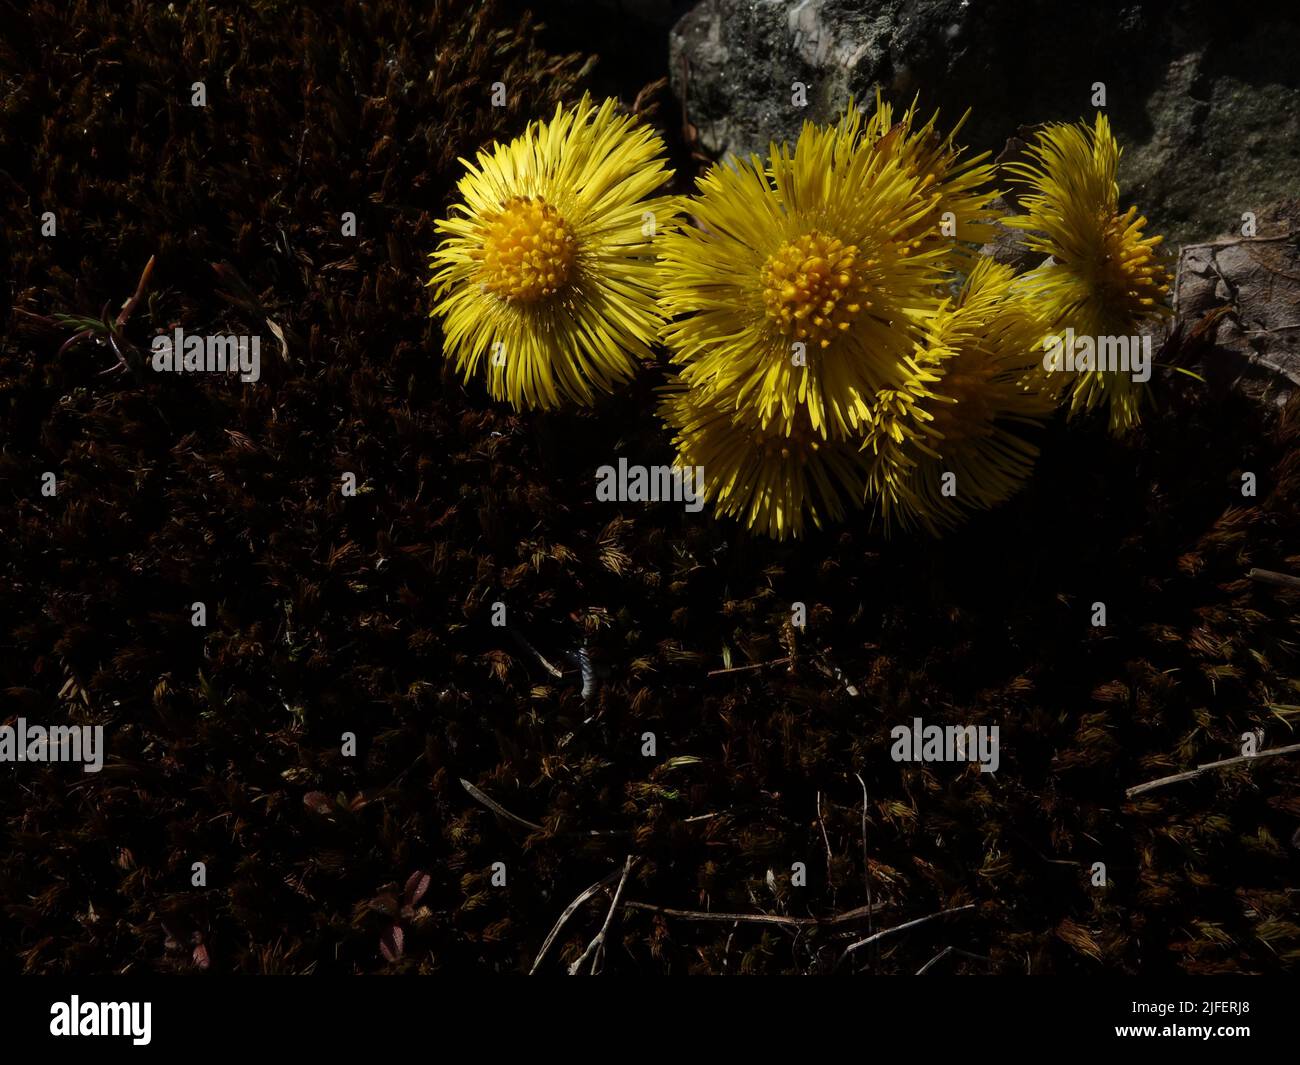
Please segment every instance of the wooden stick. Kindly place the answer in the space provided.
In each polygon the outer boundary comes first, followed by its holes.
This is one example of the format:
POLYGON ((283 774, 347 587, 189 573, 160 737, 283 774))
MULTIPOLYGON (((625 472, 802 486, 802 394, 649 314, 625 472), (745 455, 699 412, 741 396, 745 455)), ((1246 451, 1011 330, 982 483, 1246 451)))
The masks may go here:
POLYGON ((1289 574, 1263 569, 1252 568, 1246 575, 1249 579, 1295 589, 1300 589, 1300 578, 1289 574))
MULTIPOLYGON (((869 798, 865 782, 860 774, 855 773, 863 791, 862 816, 862 844, 866 895, 869 912, 873 902, 872 895, 872 885, 869 864, 867 844, 867 823, 869 798)), ((868 929, 870 935, 873 931, 871 920, 868 916, 868 929)))
POLYGON ((529 821, 510 812, 467 780, 460 777, 460 783, 470 796, 500 817, 535 831, 542 832, 546 831, 542 825, 529 821))
POLYGON ((823 837, 827 856, 827 877, 829 882, 832 876, 832 870, 833 856, 822 812, 821 792, 819 790, 816 794, 817 817, 823 837))
POLYGON ((949 945, 942 951, 919 969, 915 975, 923 975, 937 963, 950 954, 955 954, 973 960, 989 963, 989 958, 964 951, 949 945))
POLYGON ((1203 241, 1193 245, 1187 245, 1180 249, 1180 256, 1191 248, 1208 246, 1218 248, 1231 247, 1246 244, 1281 241, 1289 241, 1297 237, 1296 232, 1265 237, 1241 238, 1232 237, 1211 241, 1203 241))
POLYGON ((591 975, 596 975, 606 937, 614 915, 619 906, 626 881, 637 860, 634 855, 627 855, 620 879, 604 922, 600 930, 583 953, 568 969, 569 976, 577 975, 587 958, 592 957, 591 975))
POLYGON ((624 908, 640 910, 690 920, 718 922, 737 922, 776 925, 801 928, 816 927, 833 927, 854 922, 870 915, 873 910, 883 909, 886 904, 882 903, 872 907, 861 907, 827 918, 811 917, 803 918, 764 914, 747 914, 682 910, 634 900, 623 901, 624 908))
POLYGON ((1170 784, 1192 779, 1209 770, 1250 762, 1270 756, 1300 752, 1300 743, 1292 745, 1264 750, 1252 755, 1244 755, 1200 765, 1191 770, 1161 778, 1129 788, 1125 793, 1127 798, 1170 784))
POLYGON ((845 950, 836 966, 837 968, 852 953, 862 947, 888 936, 920 925, 941 917, 975 909, 975 903, 970 903, 962 906, 951 908, 878 932, 852 944, 845 950))
POLYGON ((842 684, 847 694, 856 698, 859 694, 858 689, 847 679, 837 665, 830 661, 824 653, 814 654, 814 662, 818 669, 826 676, 842 684))
POLYGON ((745 671, 750 671, 763 668, 769 666, 785 664, 790 662, 790 656, 787 656, 765 662, 742 666, 733 667, 710 671, 707 676, 714 676, 745 671))
POLYGON ((510 627, 509 631, 514 639, 527 651, 533 655, 548 673, 558 679, 562 679, 564 674, 550 662, 517 630, 510 627))
POLYGON ((567 921, 580 906, 606 886, 614 882, 620 872, 616 869, 605 877, 591 885, 576 897, 562 913, 541 947, 529 972, 530 977, 536 973, 550 947, 567 921))
POLYGON ((953 946, 946 946, 943 950, 920 968, 915 975, 923 975, 931 968, 954 950, 953 946))

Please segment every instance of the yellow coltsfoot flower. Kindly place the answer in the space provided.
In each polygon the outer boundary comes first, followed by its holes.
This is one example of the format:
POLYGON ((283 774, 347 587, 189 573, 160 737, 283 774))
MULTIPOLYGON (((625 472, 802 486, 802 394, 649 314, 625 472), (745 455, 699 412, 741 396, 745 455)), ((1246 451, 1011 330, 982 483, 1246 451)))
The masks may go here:
POLYGON ((531 123, 519 138, 479 154, 457 185, 461 200, 435 228, 448 236, 430 257, 436 301, 430 315, 443 317, 445 352, 467 379, 483 370, 493 399, 506 399, 517 408, 553 408, 565 402, 588 404, 634 376, 640 358, 648 358, 661 321, 655 303, 655 235, 673 217, 674 199, 652 195, 670 179, 661 138, 607 101, 598 107, 586 96, 574 107, 559 107, 551 120, 531 123))
POLYGON ((676 226, 661 240, 662 308, 668 321, 663 333, 683 380, 701 403, 732 404, 732 412, 760 427, 785 437, 803 428, 825 440, 860 436, 877 389, 904 387, 917 374, 909 355, 943 300, 938 292, 955 238, 937 231, 945 210, 943 190, 959 179, 951 205, 969 225, 978 200, 944 148, 929 144, 930 126, 892 148, 863 133, 862 116, 852 104, 837 125, 823 128, 807 122, 794 148, 773 145, 766 165, 759 157, 713 167, 698 183, 698 194, 688 205, 698 224, 676 226))
POLYGON ((906 389, 881 391, 876 397, 863 451, 868 455, 867 498, 886 531, 919 527, 935 535, 956 525, 972 511, 991 508, 1012 496, 1026 479, 1038 451, 1017 430, 1044 422, 1056 407, 1054 397, 1042 387, 1040 345, 1044 325, 1017 286, 1013 269, 984 258, 976 264, 956 300, 935 316, 914 360, 925 375, 906 389))
POLYGON ((788 432, 771 424, 765 429, 737 415, 733 398, 706 399, 677 380, 664 387, 660 413, 673 432, 678 466, 703 468, 704 496, 713 506, 715 513, 735 519, 750 530, 778 540, 802 536, 807 522, 820 529, 825 521, 842 521, 847 509, 861 506, 866 465, 856 443, 824 439, 812 430, 807 414, 799 412, 788 432))
POLYGON ((940 245, 952 261, 964 265, 973 263, 977 246, 990 242, 996 234, 992 226, 998 215, 989 205, 996 194, 989 189, 994 176, 993 166, 983 163, 989 152, 965 159, 955 138, 969 115, 969 110, 945 136, 937 130, 938 113, 920 125, 915 101, 896 122, 892 106, 877 93, 876 107, 864 128, 864 137, 876 151, 898 159, 910 175, 922 177, 922 191, 932 205, 908 236, 921 241, 921 247, 940 245))
POLYGON ((1118 165, 1121 152, 1104 114, 1097 114, 1094 125, 1049 125, 1041 131, 1028 149, 1028 162, 1007 163, 1004 169, 1028 189, 1019 202, 1027 213, 1002 219, 1006 226, 1027 231, 1026 246, 1051 256, 1047 263, 1022 277, 1021 284, 1038 305, 1053 334, 1071 329, 1071 337, 1085 338, 1094 353, 1081 370, 1068 370, 1062 392, 1072 414, 1105 405, 1112 432, 1122 432, 1137 422, 1149 371, 1134 374, 1130 366, 1117 369, 1102 365, 1095 352, 1103 337, 1107 347, 1127 346, 1141 334, 1149 338, 1160 317, 1168 316, 1172 275, 1158 248, 1163 237, 1143 235, 1147 222, 1133 206, 1121 212, 1118 205, 1118 165))

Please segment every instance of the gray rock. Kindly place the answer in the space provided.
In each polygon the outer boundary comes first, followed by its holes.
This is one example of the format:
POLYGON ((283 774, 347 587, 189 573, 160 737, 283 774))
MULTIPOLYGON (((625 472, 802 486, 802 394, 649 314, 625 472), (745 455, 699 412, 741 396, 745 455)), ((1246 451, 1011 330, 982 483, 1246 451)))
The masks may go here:
POLYGON ((975 149, 997 153, 1019 126, 1092 116, 1093 83, 1105 83, 1109 117, 1126 152, 1121 165, 1122 191, 1172 243, 1202 241, 1238 225, 1242 213, 1300 193, 1300 65, 1294 58, 1300 35, 1300 11, 1214 2, 1139 2, 1123 6, 994 0, 702 0, 677 23, 670 34, 670 69, 676 94, 684 100, 704 151, 715 156, 766 151, 770 140, 793 139, 805 118, 825 122, 841 110, 851 93, 870 104, 877 86, 898 106, 918 95, 924 111, 940 108, 944 124, 973 109, 961 137, 975 149), (792 104, 795 81, 806 85, 807 107, 792 104))

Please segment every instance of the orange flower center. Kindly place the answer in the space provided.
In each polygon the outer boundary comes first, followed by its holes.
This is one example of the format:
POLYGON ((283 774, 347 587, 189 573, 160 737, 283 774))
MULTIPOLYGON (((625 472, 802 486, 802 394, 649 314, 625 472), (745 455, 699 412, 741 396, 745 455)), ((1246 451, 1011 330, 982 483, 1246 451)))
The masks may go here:
POLYGON ((555 295, 572 280, 576 258, 577 243, 573 230, 557 211, 540 197, 512 197, 498 211, 487 216, 487 231, 478 257, 481 261, 479 280, 485 289, 503 300, 533 303, 555 295))
POLYGON ((865 308, 871 306, 863 276, 875 263, 858 259, 858 249, 835 238, 813 231, 786 243, 767 259, 760 273, 766 314, 782 333, 795 340, 815 343, 826 349, 837 334, 849 329, 852 321, 865 308))

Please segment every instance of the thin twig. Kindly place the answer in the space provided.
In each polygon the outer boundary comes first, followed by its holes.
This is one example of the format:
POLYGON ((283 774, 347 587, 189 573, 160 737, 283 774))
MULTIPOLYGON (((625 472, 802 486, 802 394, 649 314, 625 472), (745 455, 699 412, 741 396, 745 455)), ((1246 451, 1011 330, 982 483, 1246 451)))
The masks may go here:
POLYGON ((823 837, 827 856, 827 876, 828 884, 832 879, 832 871, 833 855, 822 813, 821 791, 817 791, 816 796, 817 816, 823 837))
POLYGON ((1248 578, 1256 581, 1278 585, 1290 588, 1300 588, 1300 578, 1289 574, 1263 569, 1251 568, 1247 574, 1248 578))
POLYGON ((750 671, 764 668, 768 666, 779 665, 788 663, 792 660, 790 656, 785 656, 780 658, 764 662, 749 665, 732 667, 710 671, 707 676, 714 676, 745 671, 750 671))
POLYGON ((580 906, 606 886, 614 882, 619 877, 619 871, 616 869, 605 877, 590 886, 577 896, 562 913, 541 947, 530 970, 529 975, 535 975, 546 954, 563 927, 580 906))
POLYGON ((815 665, 824 675, 841 683, 847 694, 853 697, 859 696, 859 691, 845 676, 836 664, 830 661, 824 653, 817 653, 813 658, 815 665))
POLYGON ((1161 778, 1129 788, 1125 793, 1127 798, 1170 784, 1192 779, 1207 771, 1245 763, 1271 756, 1300 752, 1300 743, 1291 745, 1259 751, 1255 754, 1239 756, 1200 765, 1191 770, 1161 778))
POLYGON ((540 832, 546 831, 542 825, 529 821, 510 812, 467 780, 460 777, 460 783, 471 797, 499 816, 529 829, 540 832))
POLYGON ((724 976, 727 973, 729 956, 738 925, 734 925, 724 945, 724 954, 722 960, 722 972, 724 976))
MULTIPOLYGON (((1268 335, 1287 330, 1300 329, 1300 322, 1295 323, 1286 323, 1269 329, 1245 330, 1244 332, 1246 336, 1255 336, 1268 335)), ((1282 275, 1289 277, 1292 275, 1282 275)))
MULTIPOLYGON (((519 825, 540 832, 547 832, 544 826, 515 815, 464 778, 460 778, 461 785, 474 799, 499 816, 519 825)), ((627 830, 591 830, 569 830, 557 833, 557 835, 577 836, 593 838, 619 838, 631 835, 627 830)))
MULTIPOLYGON (((870 915, 871 907, 861 907, 827 918, 812 917, 804 918, 764 914, 746 914, 684 910, 628 899, 622 904, 624 908, 641 910, 667 916, 691 920, 717 922, 736 922, 777 925, 791 927, 832 927, 852 923, 870 915)), ((883 903, 875 908, 885 908, 883 903)))
POLYGON ((521 634, 511 627, 509 630, 513 638, 526 650, 534 656, 547 672, 558 679, 562 679, 564 675, 560 670, 551 663, 521 634))
POLYGON ((1181 255, 1196 247, 1208 247, 1221 248, 1258 243, 1282 241, 1288 241, 1293 239, 1297 236, 1296 232, 1263 237, 1241 238, 1232 237, 1211 241, 1205 241, 1195 245, 1188 245, 1183 247, 1180 252, 1181 255))
POLYGON ((860 948, 888 936, 920 925, 941 917, 975 909, 976 905, 971 903, 937 912, 891 928, 885 929, 856 942, 848 946, 837 963, 837 967, 842 964, 849 955, 860 948))
POLYGON ((603 946, 614 915, 619 907, 626 881, 637 860, 635 856, 629 854, 625 860, 625 864, 611 903, 602 927, 583 953, 568 969, 569 976, 577 975, 587 958, 592 957, 591 975, 596 975, 603 951, 603 946))
POLYGON ((950 954, 955 954, 973 960, 989 963, 989 959, 951 946, 946 947, 937 955, 919 969, 915 975, 923 975, 931 968, 944 958, 950 954))
POLYGON ((924 975, 927 971, 953 951, 953 946, 946 946, 943 950, 920 968, 915 975, 924 975))
POLYGON ((868 910, 868 930, 870 935, 873 931, 870 915, 872 904, 872 887, 867 847, 867 827, 868 805, 869 801, 867 788, 861 774, 855 774, 863 790, 862 821, 862 841, 864 872, 868 910))

